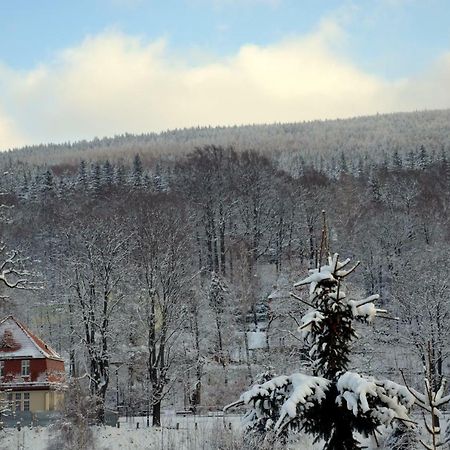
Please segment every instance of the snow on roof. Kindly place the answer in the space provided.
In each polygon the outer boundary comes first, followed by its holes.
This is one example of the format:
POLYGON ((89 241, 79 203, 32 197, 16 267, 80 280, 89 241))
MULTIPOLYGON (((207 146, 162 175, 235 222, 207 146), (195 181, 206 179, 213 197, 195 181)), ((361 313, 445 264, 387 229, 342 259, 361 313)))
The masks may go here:
POLYGON ((0 360, 18 358, 46 358, 62 360, 60 356, 48 345, 36 336, 21 323, 12 316, 8 316, 0 321, 0 360))

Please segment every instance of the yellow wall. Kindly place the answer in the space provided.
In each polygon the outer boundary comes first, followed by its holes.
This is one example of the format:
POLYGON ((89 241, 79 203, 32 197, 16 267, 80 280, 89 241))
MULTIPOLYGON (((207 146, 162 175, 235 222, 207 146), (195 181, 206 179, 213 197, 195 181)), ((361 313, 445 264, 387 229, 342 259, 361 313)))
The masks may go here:
MULTIPOLYGON (((63 405, 64 393, 55 391, 29 391, 30 397, 30 412, 61 410, 63 405)), ((12 394, 12 409, 15 409, 16 405, 15 400, 16 396, 16 392, 21 392, 21 404, 20 408, 23 410, 24 395, 23 394, 28 391, 12 391, 10 392, 2 392, 1 394, 2 400, 7 400, 8 394, 12 394)))

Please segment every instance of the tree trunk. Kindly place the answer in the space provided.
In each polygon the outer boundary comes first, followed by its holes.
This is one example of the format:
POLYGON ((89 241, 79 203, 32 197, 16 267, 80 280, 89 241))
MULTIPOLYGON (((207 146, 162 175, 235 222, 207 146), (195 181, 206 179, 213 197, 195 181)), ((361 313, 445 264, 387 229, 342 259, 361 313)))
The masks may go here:
POLYGON ((161 400, 154 400, 152 407, 152 426, 155 427, 160 427, 161 425, 161 400))
POLYGON ((316 251, 315 253, 314 236, 314 229, 312 225, 308 225, 309 239, 309 243, 310 263, 310 268, 315 268, 315 257, 316 251))
POLYGON ((102 398, 99 394, 96 398, 96 414, 97 424, 102 426, 105 422, 105 415, 104 398, 102 398))
POLYGON ((249 384, 253 384, 253 379, 252 375, 250 357, 250 353, 248 339, 248 334, 246 330, 244 332, 244 339, 246 358, 247 374, 248 376, 249 384))
POLYGON ((196 363, 196 381, 195 385, 194 390, 191 397, 191 405, 195 413, 199 404, 200 406, 201 400, 201 395, 202 373, 202 365, 200 349, 200 338, 198 318, 198 309, 196 308, 194 312, 194 327, 195 345, 197 362, 196 363))
POLYGON ((223 211, 223 207, 220 203, 219 213, 220 217, 219 224, 219 235, 220 257, 220 272, 223 277, 227 276, 226 275, 226 251, 225 240, 226 222, 223 211))

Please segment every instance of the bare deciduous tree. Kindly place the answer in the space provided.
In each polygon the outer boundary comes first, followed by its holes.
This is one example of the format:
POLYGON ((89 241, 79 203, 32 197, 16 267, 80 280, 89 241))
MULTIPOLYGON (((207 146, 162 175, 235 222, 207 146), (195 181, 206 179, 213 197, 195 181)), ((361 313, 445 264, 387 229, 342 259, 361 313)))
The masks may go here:
POLYGON ((149 385, 149 404, 152 410, 153 426, 161 425, 161 403, 177 374, 172 373, 174 360, 177 354, 177 341, 181 334, 187 329, 189 288, 194 276, 189 260, 189 237, 186 218, 181 204, 171 204, 171 199, 161 200, 155 198, 153 204, 141 208, 137 221, 135 261, 138 284, 141 296, 137 312, 146 337, 147 357, 147 373, 149 385))
POLYGON ((104 418, 104 405, 106 392, 110 381, 110 344, 113 332, 111 323, 119 303, 123 298, 121 284, 126 274, 125 266, 128 253, 128 244, 130 236, 120 225, 113 222, 97 222, 89 226, 79 225, 71 229, 67 236, 67 248, 72 270, 70 281, 74 296, 72 311, 80 325, 78 329, 80 341, 86 352, 91 395, 97 399, 98 405, 98 421, 103 424, 104 418))

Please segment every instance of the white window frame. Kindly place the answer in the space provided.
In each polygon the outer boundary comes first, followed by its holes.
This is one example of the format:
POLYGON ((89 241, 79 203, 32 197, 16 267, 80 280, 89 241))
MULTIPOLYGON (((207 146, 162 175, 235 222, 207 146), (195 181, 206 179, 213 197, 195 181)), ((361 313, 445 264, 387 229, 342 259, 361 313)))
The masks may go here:
POLYGON ((25 392, 23 395, 23 406, 22 410, 25 411, 30 411, 30 393, 25 392))
POLYGON ((22 377, 26 376, 30 376, 30 360, 22 360, 21 363, 21 373, 22 377))
POLYGON ((22 409, 22 394, 21 392, 18 392, 14 393, 14 401, 15 407, 13 408, 17 411, 21 411, 22 409))

